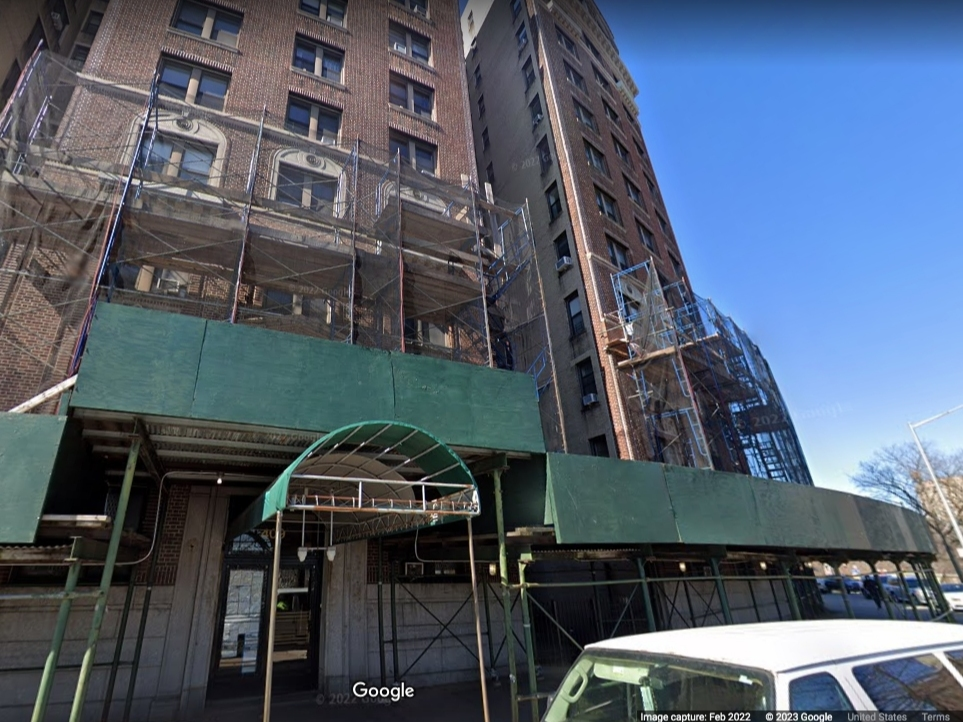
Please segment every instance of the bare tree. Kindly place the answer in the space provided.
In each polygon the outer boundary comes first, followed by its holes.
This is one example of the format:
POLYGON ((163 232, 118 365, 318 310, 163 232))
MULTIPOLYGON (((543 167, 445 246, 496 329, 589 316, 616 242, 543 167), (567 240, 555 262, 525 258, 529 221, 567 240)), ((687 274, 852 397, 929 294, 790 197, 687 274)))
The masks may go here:
MULTIPOLYGON (((963 572, 954 549, 956 545, 951 524, 945 509, 934 488, 919 452, 914 443, 888 445, 875 452, 869 460, 860 463, 858 472, 850 477, 856 487, 871 497, 905 507, 920 514, 936 537, 941 541, 958 575, 963 580, 963 572)), ((957 520, 963 515, 963 448, 947 454, 926 445, 926 452, 948 500, 953 514, 957 520)))

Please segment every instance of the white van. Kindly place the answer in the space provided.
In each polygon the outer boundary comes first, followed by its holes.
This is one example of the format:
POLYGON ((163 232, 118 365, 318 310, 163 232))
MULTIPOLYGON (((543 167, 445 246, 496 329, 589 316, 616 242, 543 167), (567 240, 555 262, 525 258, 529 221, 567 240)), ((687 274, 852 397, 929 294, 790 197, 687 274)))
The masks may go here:
POLYGON ((552 697, 542 721, 637 722, 652 713, 688 711, 921 711, 963 711, 963 626, 936 622, 857 620, 834 620, 743 624, 652 633, 612 639, 587 646, 552 697))

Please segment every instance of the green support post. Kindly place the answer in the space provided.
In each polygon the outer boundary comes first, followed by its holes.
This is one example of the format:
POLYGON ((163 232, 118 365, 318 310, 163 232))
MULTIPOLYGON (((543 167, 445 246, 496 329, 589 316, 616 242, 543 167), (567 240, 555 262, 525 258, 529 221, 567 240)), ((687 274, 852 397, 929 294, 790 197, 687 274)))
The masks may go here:
POLYGON ((910 565, 916 577, 921 583, 924 589, 924 602, 926 605, 931 620, 938 616, 939 614, 933 604, 936 600, 932 598, 932 594, 926 593, 926 588, 923 584, 924 578, 920 565, 914 561, 909 561, 910 565))
POLYGON ((768 580, 777 614, 779 621, 783 621, 784 619, 782 611, 778 601, 778 597, 775 590, 776 588, 774 580, 770 575, 768 580))
POLYGON ((135 586, 135 569, 131 569, 130 577, 115 644, 115 648, 110 670, 102 709, 101 722, 108 722, 109 712, 111 705, 116 679, 117 672, 119 668, 126 632, 135 586))
POLYGON ((901 568, 901 562, 897 562, 897 573, 904 595, 910 605, 911 610, 917 622, 921 620, 916 605, 916 599, 911 594, 903 572, 901 568))
POLYGON ((733 624, 733 621, 724 583, 721 577, 718 560, 714 556, 710 561, 718 596, 719 596, 723 614, 726 624, 733 624))
POLYGON ((65 586, 65 595, 61 602, 50 650, 46 660, 36 700, 31 722, 42 722, 44 718, 64 638, 73 600, 72 594, 76 589, 81 569, 81 562, 73 561, 68 570, 68 574, 65 586))
POLYGON ((872 566, 874 570, 873 577, 875 581, 886 610, 888 618, 892 620, 895 619, 891 606, 889 597, 889 593, 884 590, 880 580, 878 572, 875 571, 875 563, 872 566))
POLYGON ((379 647, 380 673, 380 682, 383 687, 386 683, 386 666, 385 647, 384 626, 383 603, 383 538, 378 538, 378 570, 377 593, 378 615, 379 647))
POLYGON ((785 562, 780 562, 781 570, 784 577, 784 584, 791 611, 792 618, 797 621, 801 620, 802 616, 790 569, 785 562))
POLYGON ((749 579, 747 582, 749 594, 752 602, 754 611, 757 618, 757 623, 762 621, 758 606, 756 597, 754 591, 754 587, 753 580, 749 579))
POLYGON ((927 577, 931 582, 932 588, 939 604, 946 616, 944 618, 950 623, 958 623, 953 612, 952 607, 944 595, 938 579, 931 565, 923 568, 927 577))
POLYGON ((532 720, 538 720, 540 716, 539 703, 537 695, 536 665, 534 643, 527 587, 525 581, 525 568, 528 561, 522 560, 518 564, 521 604, 529 681, 529 690, 532 715, 532 720))
POLYGON ((654 611, 649 590, 644 568, 644 561, 640 558, 636 560, 637 564, 647 618, 647 627, 649 632, 653 632, 657 631, 656 621, 654 615, 654 611))
POLYGON ((854 612, 853 612, 849 598, 849 594, 845 585, 845 581, 840 571, 840 566, 834 564, 834 568, 836 569, 836 578, 839 584, 841 593, 846 611, 849 618, 855 618, 854 612))
POLYGON ((489 666, 489 672, 494 678, 495 659, 495 655, 492 634, 492 629, 489 606, 488 589, 488 581, 486 578, 482 584, 488 644, 489 658, 488 656, 489 666))
POLYGON ((84 654, 69 718, 69 722, 81 722, 84 704, 92 670, 98 641, 106 610, 108 596, 118 553, 134 476, 142 441, 137 437, 132 440, 117 507, 112 524, 112 529, 100 585, 100 594, 97 598, 86 649, 84 654))
POLYGON ((501 479, 501 470, 494 470, 493 474, 496 508, 496 518, 499 549, 499 568, 502 591, 502 601, 509 666, 509 676, 511 691, 511 722, 519 722, 518 691, 518 686, 511 607, 507 553, 507 547, 503 508, 503 503, 501 479))

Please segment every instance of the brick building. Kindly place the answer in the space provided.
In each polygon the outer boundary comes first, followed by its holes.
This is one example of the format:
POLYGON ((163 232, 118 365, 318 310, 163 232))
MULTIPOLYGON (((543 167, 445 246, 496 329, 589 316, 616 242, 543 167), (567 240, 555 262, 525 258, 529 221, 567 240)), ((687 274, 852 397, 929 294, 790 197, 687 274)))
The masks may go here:
POLYGON ((567 449, 576 453, 650 460, 743 473, 806 484, 812 483, 793 425, 767 365, 752 341, 711 303, 693 293, 639 125, 635 85, 618 52, 612 31, 592 0, 471 0, 461 14, 479 174, 492 185, 496 197, 529 200, 554 348, 567 449))

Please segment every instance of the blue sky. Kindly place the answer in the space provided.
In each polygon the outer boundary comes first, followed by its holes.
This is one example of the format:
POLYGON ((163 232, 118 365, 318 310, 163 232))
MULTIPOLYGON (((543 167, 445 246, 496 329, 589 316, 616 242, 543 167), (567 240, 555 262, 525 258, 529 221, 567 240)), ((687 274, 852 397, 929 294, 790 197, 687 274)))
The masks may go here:
MULTIPOLYGON (((712 299, 753 337, 768 358, 790 408, 817 485, 850 491, 848 475, 880 445, 911 440, 905 425, 963 403, 963 323, 960 316, 963 267, 963 44, 951 35, 961 16, 949 3, 731 3, 598 0, 616 35, 623 59, 639 86, 638 102, 644 135, 695 290, 712 299)), ((946 448, 963 447, 962 412, 923 428, 923 437, 946 448)))

